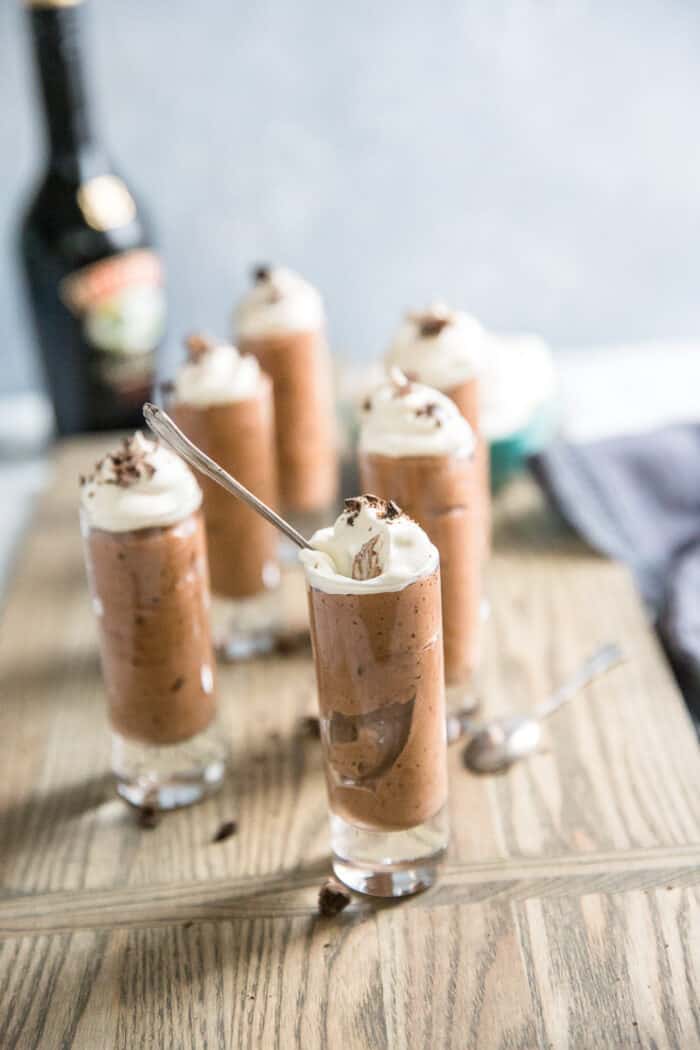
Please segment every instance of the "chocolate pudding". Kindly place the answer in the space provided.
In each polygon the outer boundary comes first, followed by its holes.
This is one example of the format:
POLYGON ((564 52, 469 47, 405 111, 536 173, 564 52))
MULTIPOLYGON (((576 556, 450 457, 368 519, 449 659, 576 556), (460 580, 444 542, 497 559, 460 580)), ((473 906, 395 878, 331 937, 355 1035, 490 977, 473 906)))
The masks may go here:
POLYGON ((98 464, 92 477, 82 480, 81 519, 89 578, 98 625, 102 665, 112 729, 121 736, 147 745, 173 745, 202 733, 215 717, 214 664, 208 624, 208 570, 203 519, 199 507, 202 495, 190 471, 176 455, 137 434, 98 464))
POLYGON ((101 659, 111 725, 117 734, 153 745, 168 745, 187 740, 207 728, 216 714, 213 677, 214 661, 209 634, 206 547, 202 512, 197 512, 175 525, 124 532, 112 532, 90 528, 86 540, 93 598, 98 613, 101 659))
POLYGON ((387 367, 398 367, 410 378, 438 390, 454 401, 472 429, 476 443, 475 452, 477 514, 483 534, 484 553, 489 554, 491 543, 491 505, 489 447, 481 428, 479 379, 483 372, 487 341, 486 332, 475 318, 463 312, 450 310, 439 304, 422 311, 409 313, 397 332, 386 359, 387 367))
POLYGON ((358 457, 362 488, 398 503, 426 532, 439 551, 440 559, 446 684, 450 685, 467 684, 477 669, 479 654, 481 586, 482 535, 472 432, 454 404, 436 390, 408 381, 401 373, 392 372, 392 379, 363 403, 358 457))
POLYGON ((326 758, 326 777, 331 810, 349 823, 368 828, 393 831, 414 827, 433 817, 446 802, 446 778, 442 648, 440 630, 439 573, 437 569, 430 575, 396 592, 356 595, 329 594, 309 587, 309 603, 312 640, 316 661, 321 728, 326 758))
POLYGON ((442 600, 445 676, 448 686, 469 680, 478 666, 480 629, 481 575, 481 535, 477 513, 480 502, 476 496, 475 462, 473 456, 452 454, 396 457, 370 453, 360 453, 359 460, 361 486, 366 490, 395 501, 424 529, 439 551, 442 600))
POLYGON ((479 380, 474 377, 443 391, 457 406, 471 427, 475 437, 475 469, 477 481, 477 509, 479 513, 479 527, 483 535, 486 555, 490 555, 492 525, 491 514, 490 459, 489 445, 481 430, 479 380))
MULTIPOLYGON (((268 505, 277 503, 272 386, 268 377, 260 372, 255 360, 254 375, 241 374, 253 371, 232 347, 211 344, 199 338, 189 340, 190 362, 178 375, 172 414, 178 425, 195 444, 268 505)), ((276 530, 259 515, 207 477, 200 479, 203 495, 212 591, 226 598, 240 599, 254 596, 279 582, 279 570, 277 561, 278 539, 276 530)))
POLYGON ((237 311, 238 339, 241 350, 255 355, 273 383, 280 501, 288 513, 305 514, 328 510, 336 500, 338 483, 338 462, 331 366, 324 330, 323 308, 317 290, 288 270, 259 267, 255 272, 254 286, 237 311))
POLYGON ((443 666, 438 555, 423 531, 390 502, 367 496, 346 501, 346 509, 333 527, 316 533, 311 542, 314 549, 301 554, 307 577, 310 617, 329 801, 332 813, 354 827, 376 831, 401 832, 422 825, 441 811, 447 795, 443 666))

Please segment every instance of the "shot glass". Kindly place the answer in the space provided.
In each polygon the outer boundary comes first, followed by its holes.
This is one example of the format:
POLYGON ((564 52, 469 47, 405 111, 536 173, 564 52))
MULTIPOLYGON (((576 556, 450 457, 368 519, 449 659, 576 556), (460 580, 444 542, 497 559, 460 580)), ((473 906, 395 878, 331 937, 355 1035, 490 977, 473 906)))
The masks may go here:
POLYGON ((320 716, 321 736, 330 815, 330 828, 334 873, 352 890, 379 897, 398 897, 424 890, 434 882, 448 842, 445 716, 439 568, 400 589, 383 591, 368 586, 366 593, 330 593, 312 585, 307 567, 307 587, 320 716))
POLYGON ((465 450, 437 455, 409 455, 391 456, 370 452, 359 452, 360 481, 363 489, 394 500, 424 529, 439 551, 440 565, 447 706, 449 710, 474 710, 478 704, 478 677, 480 661, 482 625, 481 616, 483 549, 479 515, 480 503, 476 462, 472 450, 465 450))
POLYGON ((81 510, 81 528, 93 608, 98 624, 101 661, 112 737, 112 764, 119 794, 133 805, 169 809, 194 803, 217 788, 224 777, 225 751, 217 723, 214 659, 210 635, 207 555, 203 518, 200 510, 171 525, 113 532, 93 526, 81 510))
MULTIPOLYGON (((275 529, 242 502, 234 499, 215 483, 203 477, 200 481, 203 492, 212 592, 211 623, 217 654, 225 660, 240 660, 271 652, 284 625, 278 591, 280 583, 279 544, 275 529)), ((256 393, 244 399, 202 406, 176 401, 171 411, 179 426, 195 443, 265 502, 274 506, 277 501, 272 385, 268 377, 262 373, 256 393)))

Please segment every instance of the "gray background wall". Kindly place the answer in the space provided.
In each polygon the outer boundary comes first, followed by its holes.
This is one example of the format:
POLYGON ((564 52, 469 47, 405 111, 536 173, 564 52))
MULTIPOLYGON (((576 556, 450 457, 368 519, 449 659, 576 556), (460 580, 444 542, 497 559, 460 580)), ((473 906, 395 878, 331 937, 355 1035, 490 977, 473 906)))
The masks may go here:
MULTIPOLYGON (((173 356, 179 332, 199 325, 223 332, 252 260, 283 260, 316 279, 327 297, 334 346, 344 354, 368 360, 380 351, 400 309, 438 295, 471 309, 492 326, 540 329, 557 347, 662 336, 692 337, 700 332, 700 139, 696 114, 700 92, 700 7, 695 0, 510 0, 413 0, 340 3, 334 0, 91 0, 88 27, 96 102, 113 155, 148 204, 159 229, 170 275, 173 356)), ((36 386, 39 374, 20 308, 12 248, 12 226, 39 163, 40 143, 32 102, 29 57, 18 0, 0 1, 0 390, 36 386)))

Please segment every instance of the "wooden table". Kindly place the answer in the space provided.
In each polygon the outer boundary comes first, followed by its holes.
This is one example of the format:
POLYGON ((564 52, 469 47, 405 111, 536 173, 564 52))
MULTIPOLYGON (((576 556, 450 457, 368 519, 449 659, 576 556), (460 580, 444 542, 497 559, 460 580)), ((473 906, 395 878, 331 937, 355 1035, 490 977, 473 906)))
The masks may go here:
POLYGON ((450 752, 452 842, 442 881, 432 891, 402 904, 379 906, 359 898, 335 920, 320 919, 315 909, 318 887, 329 868, 325 800, 318 742, 301 735, 297 724, 313 702, 313 673, 307 651, 223 670, 220 680, 224 720, 234 753, 224 791, 203 805, 169 816, 154 830, 142 829, 113 793, 95 637, 84 580, 76 516, 76 475, 95 460, 96 445, 74 442, 57 453, 55 474, 19 558, 0 628, 0 1048, 108 1048, 343 1048, 568 1048, 700 1047, 700 765, 694 733, 626 572, 589 554, 545 511, 532 484, 517 482, 499 500, 484 688, 488 713, 535 703, 600 641, 618 639, 630 659, 550 722, 544 753, 501 777, 477 778, 460 767, 459 747, 450 752), (223 843, 211 842, 217 828, 227 817, 239 821, 239 833, 223 843))

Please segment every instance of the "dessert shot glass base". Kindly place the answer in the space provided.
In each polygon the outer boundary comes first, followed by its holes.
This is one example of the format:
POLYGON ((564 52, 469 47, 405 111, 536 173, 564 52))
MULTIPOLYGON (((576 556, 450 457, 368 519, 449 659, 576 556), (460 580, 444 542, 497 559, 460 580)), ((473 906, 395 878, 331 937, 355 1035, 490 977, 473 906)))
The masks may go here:
POLYGON ((217 790, 221 785, 225 771, 225 748, 216 722, 205 730, 189 740, 177 744, 159 746, 132 740, 112 731, 112 767, 117 783, 117 793, 130 804, 139 807, 150 806, 159 810, 169 810, 194 804, 217 790))
POLYGON ((233 599, 212 595, 211 604, 212 635, 217 656, 224 662, 237 662, 268 654, 275 648, 283 627, 280 606, 279 589, 275 588, 249 598, 233 599))
POLYGON ((397 831, 375 831, 353 825, 333 813, 330 819, 334 874, 351 890, 367 895, 386 898, 397 898, 421 892, 433 885, 438 875, 439 864, 444 857, 448 840, 448 825, 447 810, 444 806, 436 815, 422 824, 410 829, 397 831))

